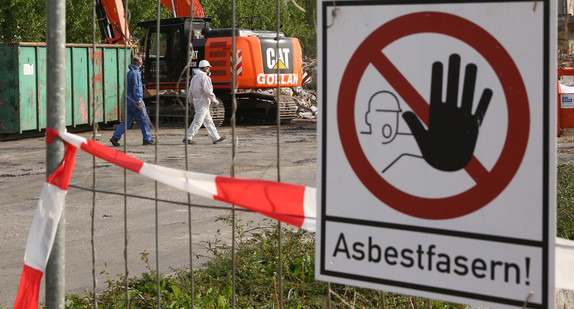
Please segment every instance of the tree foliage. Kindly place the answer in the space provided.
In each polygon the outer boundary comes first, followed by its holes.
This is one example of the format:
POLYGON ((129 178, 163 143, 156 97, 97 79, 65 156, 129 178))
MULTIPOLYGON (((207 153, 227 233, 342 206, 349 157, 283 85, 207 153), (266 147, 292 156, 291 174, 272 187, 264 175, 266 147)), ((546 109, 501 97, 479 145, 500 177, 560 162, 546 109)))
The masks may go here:
POLYGON ((32 42, 44 42, 46 29, 46 6, 44 0, 2 0, 0 3, 0 41, 11 42, 25 41, 32 42))
MULTIPOLYGON (((0 41, 7 42, 46 42, 46 0, 0 0, 0 41)), ((280 29, 287 36, 299 38, 305 54, 315 56, 315 39, 316 33, 314 24, 316 0, 280 0, 280 29), (302 7, 305 12, 298 8, 302 7)), ((92 43, 94 30, 93 5, 93 0, 66 0, 66 42, 71 43, 92 43)), ((266 30, 276 30, 277 0, 236 0, 236 18, 243 17, 260 16, 263 23, 262 28, 266 30)), ((138 28, 137 23, 144 21, 157 19, 157 0, 128 0, 129 13, 129 25, 132 36, 136 42, 144 36, 143 29, 138 28)), ((232 0, 200 0, 206 16, 212 17, 212 28, 230 27, 232 18, 232 0)), ((161 18, 168 18, 172 16, 170 11, 161 5, 161 18)), ((95 41, 99 44, 102 40, 99 27, 96 22, 95 35, 95 41)), ((240 25, 246 27, 246 23, 240 25)))
MULTIPOLYGON (((66 0, 66 23, 67 31, 66 38, 68 43, 92 43, 93 33, 93 13, 92 1, 86 0, 66 0)), ((157 2, 154 0, 128 0, 128 24, 133 42, 136 43, 145 35, 145 31, 137 26, 139 22, 157 19, 157 2)), ((166 8, 160 5, 160 13, 161 18, 168 18, 172 17, 170 11, 166 8)), ((95 40, 98 44, 103 41, 99 27, 96 20, 95 31, 95 40)))
MULTIPOLYGON (((129 0, 128 4, 129 8, 129 26, 131 33, 132 41, 137 44, 145 35, 145 30, 137 26, 137 24, 144 21, 157 20, 157 1, 153 0, 129 0)), ((160 5, 160 18, 169 18, 173 17, 172 13, 164 6, 160 5)))
MULTIPOLYGON (((290 0, 288 1, 280 0, 280 31, 284 32, 286 36, 299 38, 303 49, 303 53, 310 56, 315 56, 316 52, 316 35, 315 22, 316 0, 290 0), (302 11, 299 7, 303 8, 306 11, 302 11)), ((261 16, 263 22, 262 29, 275 31, 277 28, 277 0, 235 0, 236 12, 236 21, 240 21, 240 17, 250 17, 261 16)), ((200 0, 206 16, 214 18, 211 23, 213 28, 228 27, 232 27, 232 0, 200 0)), ((247 27, 246 23, 240 23, 238 26, 247 27)), ((256 21, 254 25, 259 25, 256 21)))

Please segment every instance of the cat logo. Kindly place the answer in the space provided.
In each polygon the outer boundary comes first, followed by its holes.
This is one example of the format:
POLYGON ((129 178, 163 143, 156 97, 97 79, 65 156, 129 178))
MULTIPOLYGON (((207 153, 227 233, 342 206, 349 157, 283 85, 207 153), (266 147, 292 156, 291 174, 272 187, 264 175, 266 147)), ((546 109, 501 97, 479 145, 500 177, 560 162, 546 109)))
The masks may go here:
POLYGON ((290 51, 288 48, 279 48, 277 53, 274 48, 268 48, 266 52, 267 64, 268 69, 289 69, 289 58, 288 58, 290 51))
POLYGON ((279 68, 281 74, 293 73, 293 69, 292 67, 293 61, 292 48, 293 48, 291 40, 289 40, 282 38, 279 43, 279 47, 277 47, 277 42, 273 39, 261 39, 261 47, 263 59, 263 68, 265 74, 276 74, 279 68))
POLYGON ((203 51, 202 50, 202 55, 199 55, 199 50, 194 50, 193 52, 192 50, 190 57, 191 55, 190 67, 193 68, 197 68, 199 63, 199 61, 197 60, 204 59, 203 51))

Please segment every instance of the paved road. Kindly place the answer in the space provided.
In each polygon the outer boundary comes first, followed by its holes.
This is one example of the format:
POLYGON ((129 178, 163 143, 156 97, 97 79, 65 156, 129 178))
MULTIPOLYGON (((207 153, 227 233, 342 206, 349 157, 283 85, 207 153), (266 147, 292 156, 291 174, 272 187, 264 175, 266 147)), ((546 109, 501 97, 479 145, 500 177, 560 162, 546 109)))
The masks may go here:
MULTIPOLYGON (((11 307, 15 298, 21 270, 27 234, 45 177, 45 147, 43 138, 30 138, 22 140, 0 142, 0 212, 3 216, 0 227, 0 306, 11 307)), ((66 201, 66 292, 77 293, 92 289, 91 216, 93 193, 71 186, 66 201)), ((124 243, 124 197, 99 192, 96 196, 95 217, 96 272, 99 290, 107 287, 106 279, 126 271, 123 257, 124 243)), ((316 123, 312 121, 296 121, 281 127, 280 171, 281 181, 310 186, 316 186, 316 123)), ((234 164, 236 177, 277 180, 277 126, 243 126, 236 128, 237 151, 234 164)), ((189 268, 189 236, 188 207, 158 202, 160 272, 169 273, 174 269, 189 268)), ((129 276, 133 277, 147 270, 140 260, 141 253, 150 252, 151 267, 155 269, 155 215, 156 205, 154 201, 135 198, 127 198, 129 276)), ((231 127, 220 127, 220 133, 229 137, 225 142, 213 146, 204 128, 196 137, 197 145, 187 147, 189 170, 218 175, 230 175, 232 163, 231 127)), ((71 180, 71 185, 88 188, 92 186, 94 172, 96 176, 96 185, 99 190, 122 193, 124 189, 124 170, 98 159, 94 170, 92 157, 79 150, 75 170, 71 180)), ((204 255, 206 242, 220 238, 226 241, 230 236, 230 227, 222 222, 216 222, 217 217, 230 214, 228 210, 192 208, 193 254, 204 255)), ((159 165, 185 170, 185 146, 182 142, 184 127, 159 129, 157 160, 159 165)), ((141 135, 138 129, 128 131, 128 154, 149 163, 156 161, 155 146, 141 146, 141 135)), ((127 172, 127 193, 150 197, 156 196, 155 182, 131 172, 127 172)), ((187 194, 158 183, 157 194, 160 199, 187 202, 187 194)), ((228 207, 228 205, 203 198, 192 197, 192 203, 206 205, 228 207)), ((267 226, 262 216, 251 213, 240 213, 243 221, 253 220, 267 226)), ((101 131, 98 140, 108 146, 112 131, 101 131)), ((206 258, 193 258, 194 268, 202 264, 206 258)), ((88 132, 79 134, 89 139, 92 133, 88 132)), ((44 284, 42 284, 40 300, 44 299, 44 284)))

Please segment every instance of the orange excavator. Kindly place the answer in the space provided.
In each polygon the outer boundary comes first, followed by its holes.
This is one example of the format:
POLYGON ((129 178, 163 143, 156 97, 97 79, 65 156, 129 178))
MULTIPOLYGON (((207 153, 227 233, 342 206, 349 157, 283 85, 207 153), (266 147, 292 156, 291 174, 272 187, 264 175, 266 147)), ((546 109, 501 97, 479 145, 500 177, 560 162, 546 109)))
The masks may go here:
MULTIPOLYGON (((159 77, 160 101, 148 103, 150 115, 154 115, 153 110, 160 104, 160 118, 180 118, 184 115, 180 101, 175 98, 184 96, 186 69, 193 71, 204 58, 212 65, 211 76, 216 95, 223 101, 224 105, 212 106, 211 114, 217 124, 221 124, 231 113, 231 88, 232 72, 235 71, 237 109, 235 118, 240 122, 275 122, 278 108, 281 122, 290 122, 296 115, 297 105, 295 100, 288 96, 280 96, 280 102, 276 101, 276 96, 266 90, 277 88, 277 82, 282 87, 296 87, 302 84, 302 51, 298 39, 286 37, 273 31, 262 30, 262 17, 251 17, 237 18, 248 27, 235 27, 236 63, 233 71, 232 42, 233 28, 211 29, 210 24, 211 18, 205 16, 199 0, 193 0, 193 18, 189 17, 191 1, 187 0, 160 0, 174 14, 174 18, 160 20, 159 41, 157 43, 157 21, 142 22, 137 25, 148 30, 143 43, 144 59, 143 82, 148 91, 153 92, 157 87, 157 81, 159 77), (191 38, 191 47, 187 43, 189 34, 191 38), (187 54, 191 53, 191 60, 187 61, 187 54)), ((129 30, 125 24, 124 11, 121 0, 96 0, 99 4, 98 14, 102 35, 107 43, 123 44, 130 41, 129 30)))
MULTIPOLYGON (((130 44, 130 33, 125 21, 124 7, 122 0, 96 0, 96 11, 102 36, 106 44, 123 44, 127 41, 130 44)), ((190 15, 190 0, 161 0, 162 5, 166 6, 173 13, 175 17, 185 17, 190 15)), ((194 17, 204 17, 203 9, 198 0, 193 0, 194 17)))

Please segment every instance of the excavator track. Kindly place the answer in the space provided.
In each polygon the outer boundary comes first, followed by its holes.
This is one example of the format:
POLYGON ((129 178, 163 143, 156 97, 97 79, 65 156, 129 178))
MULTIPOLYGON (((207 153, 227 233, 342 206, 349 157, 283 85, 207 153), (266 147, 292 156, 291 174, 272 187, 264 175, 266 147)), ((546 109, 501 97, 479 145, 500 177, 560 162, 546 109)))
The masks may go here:
MULTIPOLYGON (((295 100, 291 97, 287 95, 281 95, 279 105, 276 101, 276 95, 259 92, 245 92, 236 94, 237 106, 236 119, 237 123, 244 124, 268 124, 277 122, 277 108, 279 108, 280 120, 282 124, 290 123, 297 115, 297 106, 295 100)), ((232 104, 230 96, 227 96, 224 100, 226 108, 226 115, 230 116, 232 112, 231 108, 232 104)))
MULTIPOLYGON (((280 95, 280 101, 278 105, 276 95, 262 92, 245 92, 236 94, 237 105, 236 120, 236 124, 276 124, 277 114, 277 107, 279 107, 280 119, 282 124, 290 123, 297 115, 297 105, 295 100, 291 96, 285 95, 280 95)), ((185 119, 185 106, 182 102, 186 100, 180 96, 169 94, 160 94, 160 102, 159 119, 161 123, 178 124, 184 123, 185 119)), ((221 126, 224 122, 228 123, 232 114, 232 103, 231 96, 225 92, 216 92, 217 97, 222 99, 223 104, 215 105, 210 105, 210 113, 216 126, 221 126)), ((156 113, 156 104, 154 95, 145 99, 150 119, 154 120, 156 113)), ((194 114, 194 109, 193 105, 189 105, 189 121, 191 124, 194 114)))

